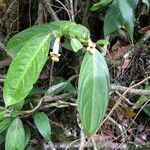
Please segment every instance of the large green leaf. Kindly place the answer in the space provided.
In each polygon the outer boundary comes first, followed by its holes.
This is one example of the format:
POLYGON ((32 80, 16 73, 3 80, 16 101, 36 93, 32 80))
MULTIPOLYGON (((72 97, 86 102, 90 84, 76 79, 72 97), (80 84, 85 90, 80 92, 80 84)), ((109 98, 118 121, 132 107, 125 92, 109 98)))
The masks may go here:
MULTIPOLYGON (((133 40, 133 36, 134 22, 134 11, 133 7, 135 7, 135 4, 127 1, 130 1, 128 0, 118 0, 118 6, 124 21, 124 24, 127 29, 129 35, 131 39, 132 40, 133 40)), ((132 0, 133 3, 134 0, 132 0)))
POLYGON ((104 117, 107 107, 108 103, 109 85, 109 74, 108 70, 107 65, 102 55, 95 49, 95 50, 92 55, 88 51, 84 57, 81 67, 79 78, 78 97, 78 108, 82 124, 85 131, 88 135, 89 135, 95 132, 98 128, 104 117))
POLYGON ((7 133, 6 134, 5 149, 6 150, 24 150, 25 144, 25 134, 23 125, 20 119, 18 118, 16 118, 11 124, 8 129, 7 133))
POLYGON ((114 0, 100 0, 100 2, 96 3, 92 6, 90 10, 93 11, 95 11, 102 8, 106 6, 111 2, 114 0))
POLYGON ((7 106, 12 105, 17 103, 23 100, 29 93, 33 87, 33 85, 37 80, 42 69, 48 57, 48 53, 50 40, 50 34, 41 34, 39 35, 34 37, 25 44, 15 58, 10 66, 9 71, 8 69, 7 77, 5 81, 3 95, 6 107, 7 106))
POLYGON ((10 39, 7 44, 7 49, 9 54, 13 59, 16 55, 25 44, 35 36, 39 35, 37 34, 45 33, 49 33, 53 31, 55 31, 56 28, 53 25, 49 24, 42 24, 44 25, 40 25, 34 26, 23 31, 17 34, 10 39))
POLYGON ((117 1, 115 0, 107 11, 107 12, 104 19, 104 35, 106 36, 111 34, 119 29, 123 26, 124 22, 119 9, 117 3, 117 1))
POLYGON ((7 47, 9 55, 12 56, 13 59, 16 55, 25 44, 30 40, 36 36, 37 36, 42 33, 48 34, 48 33, 55 37, 67 36, 75 38, 82 42, 86 42, 90 35, 90 34, 87 28, 79 24, 74 23, 76 22, 64 21, 57 21, 53 22, 41 25, 34 26, 23 31, 17 34, 11 38, 7 44, 7 47))
POLYGON ((107 11, 106 16, 105 14, 104 25, 104 32, 105 36, 106 36, 120 29, 121 27, 125 26, 127 30, 129 37, 130 35, 131 40, 133 40, 134 21, 134 10, 136 7, 139 0, 115 0, 107 11))
POLYGON ((34 122, 37 128, 41 134, 45 139, 45 140, 49 141, 51 136, 51 128, 49 120, 47 116, 44 112, 37 112, 34 116, 34 122))
POLYGON ((13 118, 5 118, 1 120, 0 123, 0 133, 2 133, 7 127, 8 129, 8 127, 11 123, 13 120, 13 118))

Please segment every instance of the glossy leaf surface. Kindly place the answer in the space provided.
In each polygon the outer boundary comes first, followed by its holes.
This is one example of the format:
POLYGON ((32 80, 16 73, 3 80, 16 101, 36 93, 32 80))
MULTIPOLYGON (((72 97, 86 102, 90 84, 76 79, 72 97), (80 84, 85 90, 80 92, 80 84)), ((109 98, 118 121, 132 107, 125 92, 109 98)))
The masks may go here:
POLYGON ((32 89, 33 85, 36 81, 37 80, 42 69, 48 57, 49 44, 50 40, 50 35, 48 34, 41 34, 39 37, 39 35, 33 38, 27 42, 25 46, 22 47, 22 48, 13 61, 8 71, 4 86, 4 90, 3 97, 4 97, 5 105, 8 106, 12 105, 24 100, 24 99, 29 93, 32 89))
POLYGON ((6 150, 24 150, 25 144, 25 137, 24 128, 22 123, 20 119, 18 118, 16 118, 11 124, 8 129, 6 134, 5 149, 6 150))
POLYGON ((44 112, 37 112, 34 116, 34 122, 37 128, 41 134, 45 139, 45 140, 49 141, 51 136, 51 128, 49 120, 47 116, 44 112))
POLYGON ((94 53, 92 54, 88 52, 86 54, 82 62, 79 78, 78 97, 78 108, 81 120, 85 133, 89 135, 93 134, 99 127, 99 126, 103 119, 107 108, 108 103, 109 85, 109 74, 107 66, 105 61, 102 55, 95 49, 94 53))

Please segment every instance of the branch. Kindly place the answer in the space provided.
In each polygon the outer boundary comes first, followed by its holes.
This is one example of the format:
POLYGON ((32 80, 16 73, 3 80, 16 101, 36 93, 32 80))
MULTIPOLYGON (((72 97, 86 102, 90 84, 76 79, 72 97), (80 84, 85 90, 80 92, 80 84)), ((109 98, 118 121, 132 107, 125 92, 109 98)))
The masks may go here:
POLYGON ((11 61, 11 59, 9 58, 1 61, 0 62, 0 69, 2 69, 10 65, 11 61))
MULTIPOLYGON (((141 95, 145 95, 150 96, 150 90, 134 89, 130 89, 132 90, 128 91, 128 93, 133 94, 141 95)), ((127 90, 129 87, 127 87, 119 85, 111 84, 111 90, 114 91, 119 91, 123 92, 127 90)))
POLYGON ((47 0, 41 0, 41 2, 45 8, 46 10, 52 18, 54 21, 59 20, 59 19, 56 14, 54 10, 52 8, 49 1, 47 0))

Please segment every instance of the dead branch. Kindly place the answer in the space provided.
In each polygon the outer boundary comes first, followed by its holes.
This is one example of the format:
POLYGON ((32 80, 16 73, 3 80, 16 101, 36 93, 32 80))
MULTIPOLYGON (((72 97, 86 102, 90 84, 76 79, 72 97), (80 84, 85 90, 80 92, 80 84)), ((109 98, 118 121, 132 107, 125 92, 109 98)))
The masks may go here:
POLYGON ((56 20, 60 20, 59 19, 56 14, 54 10, 53 10, 49 1, 47 0, 41 0, 41 2, 45 8, 46 10, 52 18, 52 19, 56 21, 56 20))
MULTIPOLYGON (((149 96, 150 94, 150 90, 134 89, 132 89, 129 91, 127 92, 131 94, 141 95, 145 95, 149 96)), ((129 87, 127 87, 119 85, 111 84, 111 90, 114 91, 118 91, 122 92, 126 91, 129 87)))

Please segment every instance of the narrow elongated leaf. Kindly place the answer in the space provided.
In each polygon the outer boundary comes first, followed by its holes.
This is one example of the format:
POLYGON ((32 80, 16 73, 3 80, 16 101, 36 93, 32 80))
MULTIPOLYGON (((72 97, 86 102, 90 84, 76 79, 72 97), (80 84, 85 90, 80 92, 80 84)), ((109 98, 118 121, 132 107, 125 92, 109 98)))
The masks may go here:
POLYGON ((104 19, 104 35, 106 36, 111 34, 119 29, 124 25, 124 21, 121 14, 117 4, 117 1, 116 0, 114 1, 113 2, 107 11, 107 12, 104 19))
POLYGON ((95 11, 102 8, 106 6, 111 2, 114 0, 100 0, 100 2, 96 3, 92 6, 90 10, 93 11, 95 11))
POLYGON ((0 123, 0 133, 1 133, 6 129, 7 129, 9 125, 10 125, 13 120, 13 118, 5 118, 1 120, 0 123))
POLYGON ((74 51, 75 52, 76 52, 82 48, 83 46, 80 42, 80 41, 74 38, 71 38, 71 44, 72 48, 74 51))
POLYGON ((8 106, 15 104, 23 100, 28 95, 32 88, 34 83, 36 82, 43 67, 48 57, 48 52, 50 40, 50 35, 48 34, 41 34, 35 37, 34 37, 25 44, 15 58, 10 66, 9 71, 8 69, 7 77, 5 81, 4 87, 3 98, 4 96, 5 105, 8 106))
POLYGON ((34 122, 37 128, 41 134, 45 139, 45 140, 49 141, 51 136, 51 128, 49 120, 47 116, 44 112, 37 112, 34 116, 34 122))
POLYGON ((133 13, 134 9, 131 7, 133 4, 132 5, 127 1, 129 0, 118 0, 118 6, 124 21, 124 24, 127 29, 129 35, 132 41, 133 39, 133 35, 134 21, 134 11, 133 13))
POLYGON ((67 87, 68 83, 69 82, 62 82, 58 84, 51 87, 46 91, 45 96, 49 95, 50 96, 54 96, 61 92, 62 91, 67 87))
POLYGON ((8 129, 7 133, 6 134, 5 149, 6 150, 24 150, 25 144, 25 135, 23 125, 20 119, 18 118, 16 118, 11 124, 8 129))
POLYGON ((108 103, 109 85, 109 74, 107 66, 105 61, 102 55, 95 49, 94 53, 92 54, 91 55, 88 51, 84 57, 81 67, 79 78, 78 97, 78 108, 81 120, 81 122, 85 131, 85 133, 89 135, 95 132, 99 127, 99 126, 103 119, 107 108, 108 103))

